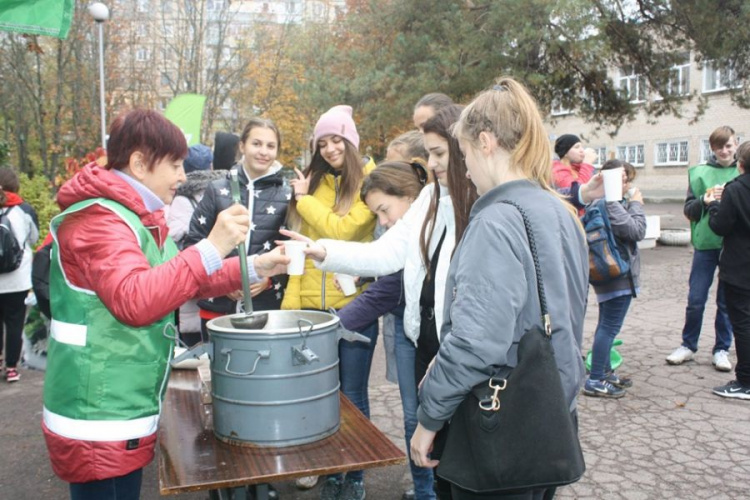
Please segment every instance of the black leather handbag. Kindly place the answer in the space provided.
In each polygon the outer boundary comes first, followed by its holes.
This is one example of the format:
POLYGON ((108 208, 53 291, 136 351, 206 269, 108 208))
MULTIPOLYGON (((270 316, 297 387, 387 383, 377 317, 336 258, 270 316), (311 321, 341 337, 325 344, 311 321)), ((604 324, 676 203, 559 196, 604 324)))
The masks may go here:
POLYGON ((526 331, 520 340, 517 353, 518 363, 506 377, 496 376, 475 387, 457 409, 451 420, 445 447, 437 469, 437 475, 462 489, 475 493, 510 494, 565 485, 578 481, 586 470, 576 426, 565 397, 551 342, 551 327, 533 233, 527 217, 522 208, 513 202, 502 201, 517 208, 522 215, 535 267, 542 322, 543 327, 536 326, 526 331))

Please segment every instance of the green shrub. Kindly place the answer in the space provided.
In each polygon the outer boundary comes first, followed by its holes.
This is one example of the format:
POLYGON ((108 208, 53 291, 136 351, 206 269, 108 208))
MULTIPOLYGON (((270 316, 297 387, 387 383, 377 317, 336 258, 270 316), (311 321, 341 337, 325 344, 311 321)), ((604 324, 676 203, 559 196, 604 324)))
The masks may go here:
POLYGON ((37 174, 31 178, 25 174, 19 174, 20 184, 20 196, 31 205, 37 213, 39 221, 40 240, 36 243, 41 243, 49 232, 49 223, 52 218, 59 213, 59 208, 55 202, 52 182, 41 174, 37 174))

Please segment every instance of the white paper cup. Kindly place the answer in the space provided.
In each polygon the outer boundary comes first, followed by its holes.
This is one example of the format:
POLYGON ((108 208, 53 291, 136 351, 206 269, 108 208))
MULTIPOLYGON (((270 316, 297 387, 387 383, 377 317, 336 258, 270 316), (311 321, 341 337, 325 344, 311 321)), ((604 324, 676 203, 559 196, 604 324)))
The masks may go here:
POLYGON ((305 255, 303 251, 307 246, 306 242, 294 240, 289 240, 284 242, 285 253, 291 260, 287 267, 287 275, 303 275, 305 266, 305 255))
POLYGON ((334 275, 341 289, 345 296, 350 296, 356 293, 356 287, 353 276, 346 274, 339 273, 335 273, 334 275))
POLYGON ((606 170, 602 170, 603 179, 605 196, 606 201, 620 201, 623 197, 623 182, 622 184, 623 167, 606 170))

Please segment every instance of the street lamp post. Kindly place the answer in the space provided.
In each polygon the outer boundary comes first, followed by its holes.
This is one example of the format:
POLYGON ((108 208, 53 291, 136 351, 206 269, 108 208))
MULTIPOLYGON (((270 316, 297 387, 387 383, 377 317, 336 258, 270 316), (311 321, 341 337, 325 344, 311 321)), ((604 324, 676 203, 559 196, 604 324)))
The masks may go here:
POLYGON ((103 23, 109 19, 109 10, 107 6, 100 2, 94 2, 89 5, 88 9, 89 13, 98 25, 99 45, 100 100, 101 128, 101 134, 102 148, 106 150, 106 123, 105 100, 104 71, 104 60, 103 53, 104 49, 103 42, 103 23))

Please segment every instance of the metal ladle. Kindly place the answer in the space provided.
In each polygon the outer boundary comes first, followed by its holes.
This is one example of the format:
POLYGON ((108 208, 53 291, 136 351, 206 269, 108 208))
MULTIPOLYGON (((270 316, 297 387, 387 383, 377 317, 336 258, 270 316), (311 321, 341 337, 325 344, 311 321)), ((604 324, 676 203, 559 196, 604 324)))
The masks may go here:
MULTIPOLYGON (((229 318, 233 327, 240 329, 259 330, 264 328, 268 320, 268 313, 255 313, 253 310, 247 264, 247 254, 244 240, 238 244, 238 249, 242 282, 244 312, 244 316, 238 315, 229 318)), ((230 173, 230 182, 231 192, 234 203, 241 203, 240 190, 237 171, 233 169, 230 173)))

